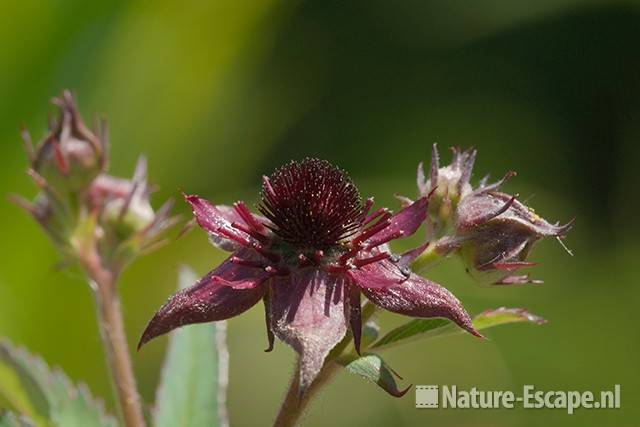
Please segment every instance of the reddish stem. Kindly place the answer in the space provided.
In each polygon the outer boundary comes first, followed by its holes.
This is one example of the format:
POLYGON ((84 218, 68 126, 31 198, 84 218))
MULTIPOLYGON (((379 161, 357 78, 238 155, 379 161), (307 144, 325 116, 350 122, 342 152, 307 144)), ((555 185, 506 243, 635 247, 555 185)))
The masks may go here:
POLYGON ((99 255, 94 251, 90 251, 93 253, 81 255, 81 261, 85 269, 95 296, 97 305, 98 322, 114 389, 121 415, 127 427, 145 427, 139 395, 137 388, 132 366, 116 285, 118 274, 103 267, 99 255))

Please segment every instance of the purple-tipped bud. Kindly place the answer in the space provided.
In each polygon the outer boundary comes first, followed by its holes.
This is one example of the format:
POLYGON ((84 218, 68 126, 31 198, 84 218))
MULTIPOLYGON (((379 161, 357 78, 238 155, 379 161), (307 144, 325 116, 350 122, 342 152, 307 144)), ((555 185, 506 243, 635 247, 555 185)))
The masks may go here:
POLYGON ((98 237, 104 242, 102 247, 109 251, 117 249, 121 244, 125 243, 131 255, 156 243, 160 234, 174 223, 174 218, 167 217, 171 206, 170 201, 155 212, 150 202, 151 189, 147 181, 147 170, 145 157, 140 157, 132 180, 119 178, 104 174, 97 177, 92 183, 88 190, 88 207, 90 211, 98 213, 98 237))
POLYGON ((510 171, 500 180, 491 184, 487 184, 487 178, 483 178, 475 190, 470 183, 476 151, 472 149, 462 151, 457 148, 452 149, 453 157, 451 165, 440 167, 437 149, 434 144, 429 174, 426 178, 421 164, 418 170, 418 188, 420 196, 431 193, 427 224, 428 238, 432 243, 429 249, 417 257, 415 266, 420 269, 428 268, 444 256, 454 252, 461 256, 470 274, 479 281, 504 285, 529 283, 534 284, 541 281, 530 279, 528 275, 514 274, 516 270, 534 265, 527 260, 534 244, 544 237, 550 236, 562 239, 572 227, 573 221, 563 226, 551 224, 536 214, 528 207, 516 200, 517 197, 498 191, 502 184, 516 174, 510 171))
POLYGON ((64 91, 60 98, 54 98, 52 102, 60 108, 59 118, 51 124, 50 132, 38 145, 35 151, 31 148, 30 138, 27 133, 23 131, 23 137, 30 153, 32 168, 40 175, 54 188, 61 193, 76 192, 87 188, 96 176, 103 171, 106 163, 105 148, 106 130, 102 131, 101 137, 97 136, 85 126, 77 110, 74 98, 69 91, 64 91))
POLYGON ((561 226, 551 224, 542 218, 512 196, 504 193, 488 191, 479 191, 463 199, 457 210, 456 226, 457 236, 461 241, 459 251, 471 275, 482 282, 508 284, 540 283, 521 275, 516 276, 512 274, 521 268, 533 266, 527 259, 534 244, 545 236, 563 238, 572 227, 573 221, 561 226))
POLYGON ((155 214, 150 202, 150 194, 149 187, 146 181, 146 168, 144 158, 141 158, 138 165, 136 176, 131 180, 119 178, 104 174, 97 177, 89 189, 89 198, 92 208, 100 210, 101 218, 104 223, 116 226, 129 233, 140 231, 153 222, 155 214))

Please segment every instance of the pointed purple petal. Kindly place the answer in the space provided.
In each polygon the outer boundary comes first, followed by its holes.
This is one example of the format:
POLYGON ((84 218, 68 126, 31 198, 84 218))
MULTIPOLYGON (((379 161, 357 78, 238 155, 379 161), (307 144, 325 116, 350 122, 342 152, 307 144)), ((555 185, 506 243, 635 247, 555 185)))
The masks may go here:
POLYGON ((213 283, 237 289, 248 289, 256 287, 270 276, 264 268, 242 265, 241 262, 255 262, 259 264, 263 261, 267 266, 267 261, 254 251, 247 249, 242 249, 237 251, 227 259, 208 275, 213 283))
POLYGON ((392 262, 388 260, 383 260, 355 269, 351 269, 347 273, 356 284, 362 288, 383 288, 396 285, 406 280, 409 274, 407 269, 401 265, 392 262))
POLYGON ((387 310, 408 316, 426 318, 439 317, 446 318, 454 322, 459 326, 474 335, 482 337, 474 328, 470 317, 457 298, 445 288, 418 275, 412 274, 405 282, 384 288, 362 288, 363 293, 375 304, 387 310))
POLYGON ((428 201, 428 197, 426 196, 419 199, 410 205, 402 209, 390 218, 390 224, 385 228, 373 236, 368 242, 369 246, 375 246, 377 242, 387 242, 392 235, 400 234, 399 238, 407 237, 413 234, 425 220, 427 215, 428 201))
POLYGON ((323 365, 325 359, 330 351, 345 335, 347 328, 344 304, 344 279, 313 268, 294 271, 290 276, 274 279, 269 291, 271 318, 271 328, 278 338, 289 345, 299 354, 300 378, 300 389, 302 394, 316 377, 323 365))
POLYGON ((176 293, 157 311, 145 330, 138 345, 138 349, 152 339, 184 325, 229 319, 244 312, 260 301, 265 293, 265 286, 256 286, 251 289, 236 289, 216 283, 213 279, 216 269, 201 279, 192 287, 176 293))
MULTIPOLYGON (((194 216, 197 222, 203 229, 209 233, 211 243, 223 250, 231 252, 239 248, 239 244, 220 232, 221 228, 233 232, 231 233, 247 238, 246 234, 232 227, 233 222, 244 224, 244 220, 233 207, 224 205, 213 205, 206 200, 194 195, 185 195, 185 198, 192 208, 194 216)), ((257 222, 263 222, 264 218, 257 215, 251 214, 257 222)))

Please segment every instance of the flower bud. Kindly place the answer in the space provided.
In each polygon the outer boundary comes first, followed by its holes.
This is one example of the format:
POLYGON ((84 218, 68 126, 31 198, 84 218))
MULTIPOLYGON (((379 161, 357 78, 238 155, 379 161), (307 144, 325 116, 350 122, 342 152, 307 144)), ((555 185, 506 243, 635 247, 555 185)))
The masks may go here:
POLYGON ((482 179, 476 189, 472 188, 470 182, 476 151, 472 149, 463 151, 453 147, 453 158, 450 166, 440 167, 437 149, 434 144, 429 175, 426 180, 421 164, 418 169, 418 188, 421 196, 431 194, 427 222, 427 237, 431 244, 423 253, 416 257, 413 267, 419 270, 427 269, 450 254, 455 253, 461 257, 469 273, 477 280, 484 283, 507 284, 540 283, 524 275, 513 275, 516 270, 534 265, 526 260, 534 244, 543 237, 554 236, 560 241, 572 227, 573 221, 563 226, 550 224, 512 196, 497 190, 505 181, 514 176, 516 172, 509 172, 498 182, 487 184, 487 177, 482 179))
POLYGON ((452 227, 451 220, 459 202, 473 190, 469 182, 477 151, 473 149, 462 151, 457 147, 452 147, 453 158, 450 165, 443 167, 439 166, 439 158, 436 143, 432 147, 432 156, 428 179, 424 175, 423 163, 419 165, 417 178, 419 195, 423 197, 431 193, 429 204, 429 226, 430 237, 436 236, 440 237, 447 233, 452 227))
POLYGON ((132 181, 107 175, 100 175, 94 182, 90 188, 92 205, 101 211, 100 217, 103 223, 107 224, 124 237, 143 229, 153 222, 155 214, 149 202, 148 194, 144 194, 145 189, 137 187, 132 181))
POLYGON ((565 236, 573 225, 573 221, 563 226, 551 224, 536 214, 529 208, 516 200, 514 196, 499 192, 480 190, 464 198, 458 206, 456 222, 456 236, 459 242, 458 252, 467 266, 467 271, 476 279, 484 283, 507 284, 538 283, 541 282, 529 279, 528 275, 512 275, 517 269, 536 265, 526 260, 534 244, 544 237, 551 236, 561 238, 565 236))
MULTIPOLYGON (((61 193, 76 192, 87 188, 96 176, 103 171, 106 163, 105 151, 106 137, 104 133, 100 139, 86 127, 79 115, 73 97, 69 91, 64 91, 60 98, 54 98, 52 102, 60 108, 60 113, 58 119, 50 125, 50 132, 38 145, 32 157, 32 168, 48 182, 50 186, 61 193)), ((27 135, 25 142, 29 143, 27 135)))
POLYGON ((88 191, 88 206, 90 211, 97 213, 97 233, 106 257, 126 247, 126 257, 148 248, 151 244, 156 243, 161 232, 172 225, 175 219, 167 217, 172 203, 167 203, 156 212, 150 204, 151 189, 147 181, 146 161, 142 156, 138 162, 133 178, 130 180, 119 178, 104 174, 98 176, 91 185, 88 191))

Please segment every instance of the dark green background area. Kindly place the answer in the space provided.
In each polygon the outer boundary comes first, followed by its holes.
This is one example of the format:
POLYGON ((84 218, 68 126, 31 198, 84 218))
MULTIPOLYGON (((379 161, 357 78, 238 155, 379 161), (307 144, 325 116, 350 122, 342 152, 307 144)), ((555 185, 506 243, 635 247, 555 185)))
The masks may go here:
MULTIPOLYGON (((398 400, 355 377, 342 375, 320 396, 307 417, 307 425, 604 425, 637 426, 640 379, 637 313, 640 300, 636 269, 639 257, 637 211, 640 123, 640 8, 638 2, 561 0, 532 2, 464 1, 172 2, 21 1, 4 4, 0 16, 0 192, 33 195, 18 130, 23 122, 37 139, 43 135, 51 97, 66 87, 73 90, 88 121, 96 111, 109 117, 112 144, 111 173, 129 176, 139 153, 148 155, 152 180, 160 186, 154 204, 188 191, 225 204, 241 198, 255 203, 261 175, 293 158, 319 155, 350 170, 362 193, 396 208, 393 193, 414 195, 416 163, 429 159, 430 144, 438 142, 443 153, 452 144, 479 148, 475 179, 489 172, 496 178, 512 168, 520 175, 507 185, 551 221, 579 218, 567 241, 576 257, 569 257, 555 241, 544 241, 534 250, 535 276, 547 280, 543 286, 494 289, 475 285, 453 259, 428 276, 452 290, 472 313, 499 306, 522 306, 550 320, 546 326, 515 324, 489 331, 487 342, 466 335, 417 342, 387 352, 384 357, 405 379, 404 384, 443 384, 518 391, 524 383, 545 389, 601 391, 622 384, 622 410, 580 411, 570 416, 561 410, 415 410, 412 393, 398 400)), ((0 219, 0 334, 42 355, 112 403, 89 291, 78 273, 55 270, 58 255, 30 218, 5 201, 0 219)), ((229 322, 231 361, 230 412, 233 425, 267 425, 272 419, 291 372, 292 352, 281 343, 268 355, 261 307, 229 322)), ((203 274, 225 255, 209 246, 203 232, 197 231, 138 261, 125 272, 121 285, 129 340, 133 346, 151 315, 174 289, 178 266, 184 262, 203 274)), ((133 356, 144 399, 151 403, 166 341, 163 337, 133 356)), ((384 314, 380 319, 388 328, 403 319, 384 314)), ((188 218, 188 208, 178 199, 177 209, 188 218)))

